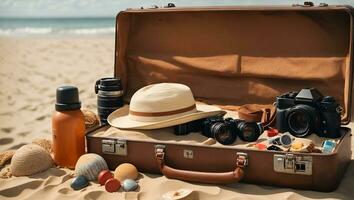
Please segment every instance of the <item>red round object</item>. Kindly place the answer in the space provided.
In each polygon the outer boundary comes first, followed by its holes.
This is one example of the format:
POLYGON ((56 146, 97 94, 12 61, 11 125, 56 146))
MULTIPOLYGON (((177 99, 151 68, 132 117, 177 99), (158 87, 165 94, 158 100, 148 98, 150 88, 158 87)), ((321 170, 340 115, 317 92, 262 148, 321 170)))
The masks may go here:
POLYGON ((113 174, 108 170, 104 170, 100 172, 98 176, 98 181, 101 186, 105 184, 108 179, 113 178, 113 174))
POLYGON ((261 150, 266 150, 267 147, 268 146, 262 143, 258 143, 254 146, 258 149, 261 150))
POLYGON ((273 128, 269 128, 267 131, 267 136, 269 137, 273 137, 278 135, 279 133, 279 131, 277 129, 273 128))
POLYGON ((111 193, 114 192, 118 191, 121 186, 120 181, 116 179, 112 178, 111 178, 107 180, 105 184, 105 187, 106 191, 111 193))

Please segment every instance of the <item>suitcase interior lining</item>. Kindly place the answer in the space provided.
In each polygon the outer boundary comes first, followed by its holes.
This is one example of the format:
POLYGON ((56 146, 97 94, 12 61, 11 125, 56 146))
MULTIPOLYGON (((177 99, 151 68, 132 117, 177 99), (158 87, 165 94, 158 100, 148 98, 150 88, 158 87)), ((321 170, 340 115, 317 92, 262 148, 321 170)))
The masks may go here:
MULTIPOLYGON (((209 139, 200 133, 193 132, 187 135, 176 136, 173 132, 173 128, 167 128, 151 130, 126 130, 120 129, 113 127, 107 127, 93 132, 89 134, 91 137, 114 138, 122 138, 127 140, 136 141, 140 141, 160 143, 169 143, 185 145, 197 145, 219 147, 227 147, 245 149, 250 149, 255 150, 255 147, 251 146, 255 142, 248 142, 242 141, 238 136, 234 143, 230 145, 224 145, 217 143, 210 145, 202 143, 209 139)), ((312 140, 316 147, 321 147, 323 142, 329 138, 318 137, 316 134, 312 134, 305 138, 312 140)), ((225 117, 231 117, 238 118, 236 112, 228 111, 225 117)), ((258 139, 267 138, 267 136, 265 132, 258 139)), ((342 130, 343 136, 346 132, 342 130)), ((334 140, 338 142, 340 138, 334 140)))
MULTIPOLYGON (((202 143, 208 139, 200 133, 191 133, 187 135, 179 136, 173 135, 173 128, 168 128, 152 130, 124 130, 113 127, 107 127, 107 128, 100 130, 94 132, 89 134, 90 137, 111 138, 119 138, 124 139, 130 141, 139 141, 152 142, 158 144, 168 143, 184 145, 199 145, 207 147, 219 147, 228 148, 245 149, 256 150, 256 148, 252 146, 253 142, 244 142, 238 137, 234 143, 230 145, 224 145, 217 143, 210 145, 202 143)), ((329 138, 318 137, 316 134, 312 134, 305 139, 311 139, 316 146, 316 148, 321 147, 322 143, 329 138)), ((266 132, 259 137, 259 139, 266 138, 266 132)), ((340 138, 334 140, 339 143, 340 138)), ((342 132, 344 134, 345 131, 343 129, 342 132)))
POLYGON ((118 32, 116 68, 116 76, 122 77, 127 102, 135 91, 148 84, 162 82, 178 82, 190 86, 197 100, 210 104, 227 105, 240 105, 252 103, 263 104, 270 104, 274 102, 276 96, 285 92, 296 90, 307 87, 316 87, 325 95, 333 95, 344 107, 343 121, 347 123, 349 119, 350 105, 350 72, 351 16, 342 10, 318 10, 260 11, 230 10, 212 11, 203 10, 199 11, 140 12, 122 12, 118 18, 118 32))

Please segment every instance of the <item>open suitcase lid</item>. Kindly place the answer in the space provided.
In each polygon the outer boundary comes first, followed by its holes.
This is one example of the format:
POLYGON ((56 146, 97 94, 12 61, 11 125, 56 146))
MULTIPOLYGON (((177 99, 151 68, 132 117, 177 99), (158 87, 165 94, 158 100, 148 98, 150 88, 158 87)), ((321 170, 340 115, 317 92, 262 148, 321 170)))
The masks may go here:
POLYGON ((353 25, 352 8, 343 6, 311 7, 218 7, 139 9, 130 9, 119 13, 117 17, 116 32, 115 75, 122 79, 126 101, 129 101, 134 92, 145 85, 162 82, 176 82, 185 84, 191 87, 196 99, 210 104, 225 105, 240 105, 253 103, 260 104, 273 104, 276 96, 286 92, 299 90, 308 87, 315 87, 324 95, 334 96, 344 109, 342 120, 344 124, 350 123, 352 98, 352 47, 353 25))

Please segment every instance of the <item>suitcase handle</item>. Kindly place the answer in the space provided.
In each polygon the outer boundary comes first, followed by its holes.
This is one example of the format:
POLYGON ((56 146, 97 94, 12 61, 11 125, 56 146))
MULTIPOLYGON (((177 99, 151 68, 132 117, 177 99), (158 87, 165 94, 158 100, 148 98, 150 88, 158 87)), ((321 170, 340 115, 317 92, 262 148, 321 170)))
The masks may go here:
POLYGON ((247 165, 247 160, 239 161, 238 159, 235 170, 228 172, 217 173, 211 172, 206 172, 192 171, 176 169, 166 165, 164 157, 164 149, 157 149, 156 151, 155 158, 158 166, 162 174, 169 178, 177 179, 187 181, 204 183, 219 184, 226 184, 238 182, 243 178, 244 174, 243 166, 247 165))

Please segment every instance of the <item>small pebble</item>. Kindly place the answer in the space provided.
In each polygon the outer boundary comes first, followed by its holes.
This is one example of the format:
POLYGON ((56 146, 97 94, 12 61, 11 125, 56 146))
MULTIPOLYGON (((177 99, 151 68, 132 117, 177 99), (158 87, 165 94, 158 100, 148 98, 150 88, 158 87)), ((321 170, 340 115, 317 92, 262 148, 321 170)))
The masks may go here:
POLYGON ((85 176, 80 175, 80 176, 77 177, 73 179, 73 180, 70 186, 75 190, 79 190, 88 186, 89 184, 89 182, 85 176))
POLYGON ((106 191, 111 193, 114 192, 118 191, 121 186, 120 182, 119 181, 119 180, 112 178, 110 179, 108 179, 105 183, 105 187, 106 191))
POLYGON ((122 182, 126 179, 131 179, 136 180, 139 174, 139 173, 137 169, 133 164, 127 163, 122 163, 124 164, 120 164, 115 170, 114 174, 114 178, 115 178, 122 182))
POLYGON ((125 192, 126 191, 133 191, 137 189, 138 185, 136 181, 131 179, 127 179, 123 182, 122 186, 125 192))
POLYGON ((104 170, 100 172, 98 176, 98 181, 101 186, 104 185, 105 185, 106 181, 109 179, 113 178, 113 174, 108 170, 104 170))

